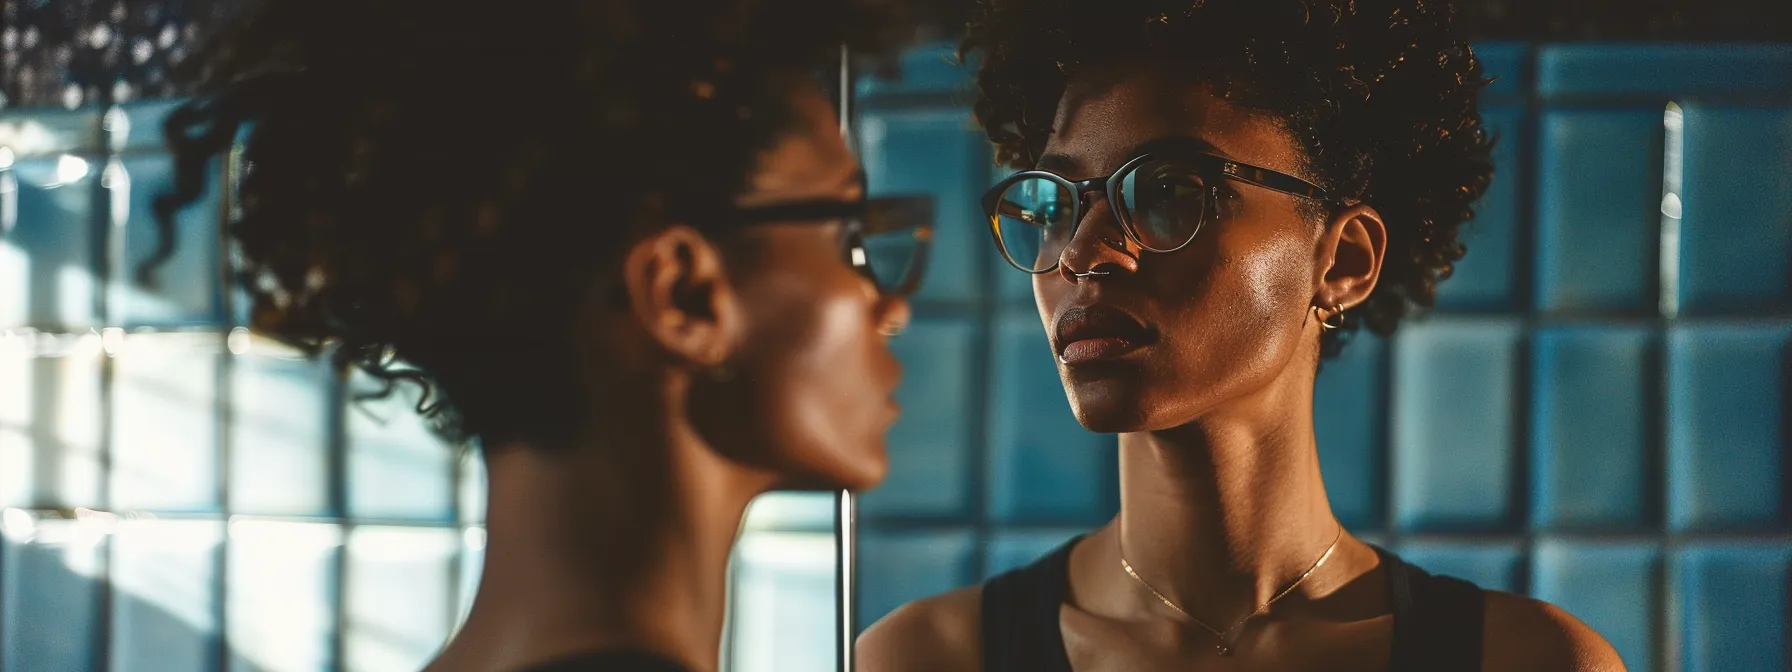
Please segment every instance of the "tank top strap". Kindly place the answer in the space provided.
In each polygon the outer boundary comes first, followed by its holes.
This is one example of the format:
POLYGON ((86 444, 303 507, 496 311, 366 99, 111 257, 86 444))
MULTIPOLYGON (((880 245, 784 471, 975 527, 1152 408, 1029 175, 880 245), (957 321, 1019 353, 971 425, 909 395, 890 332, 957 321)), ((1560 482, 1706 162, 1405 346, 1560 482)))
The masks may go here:
POLYGON ((1083 537, 1079 535, 1033 563, 998 575, 983 584, 981 595, 982 671, 987 672, 1071 672, 1060 626, 1060 608, 1067 594, 1069 557, 1072 549, 1083 537))
POLYGON ((1481 665, 1485 594, 1478 586, 1458 578, 1431 574, 1402 560, 1400 556, 1375 546, 1385 569, 1389 603, 1393 619, 1393 637, 1390 659, 1390 672, 1477 672, 1481 665))

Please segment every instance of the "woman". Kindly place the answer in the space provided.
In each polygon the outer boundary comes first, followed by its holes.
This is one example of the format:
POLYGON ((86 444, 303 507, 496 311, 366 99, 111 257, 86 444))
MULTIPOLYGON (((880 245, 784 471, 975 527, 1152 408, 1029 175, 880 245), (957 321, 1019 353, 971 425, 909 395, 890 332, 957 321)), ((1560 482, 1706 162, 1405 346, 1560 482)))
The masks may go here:
POLYGON ((1420 0, 1266 0, 1100 1, 984 0, 963 47, 982 56, 976 112, 1004 163, 1028 169, 998 184, 984 201, 1006 260, 1032 276, 1039 311, 1075 416, 1091 431, 1119 433, 1121 512, 1112 522, 1026 567, 973 587, 908 604, 865 632, 858 648, 864 670, 1100 671, 1105 670, 1622 670, 1613 648, 1572 616, 1548 604, 1425 573, 1343 531, 1325 497, 1311 421, 1315 370, 1361 324, 1388 334, 1411 303, 1426 306, 1460 254, 1458 231, 1490 179, 1489 143, 1475 105, 1485 80, 1471 50, 1452 32, 1448 5, 1420 0))
POLYGON ((207 170, 244 135, 238 214, 229 228, 256 329, 429 393, 426 412, 453 439, 477 439, 489 472, 488 544, 478 593, 465 625, 428 668, 434 672, 546 670, 714 670, 725 609, 725 570, 745 507, 756 495, 778 488, 868 488, 884 476, 883 434, 898 412, 891 396, 900 371, 885 342, 910 316, 903 296, 917 281, 917 229, 898 230, 886 204, 865 201, 863 179, 814 75, 837 57, 859 16, 834 0, 755 2, 534 2, 468 9, 392 0, 271 2, 221 36, 202 59, 207 78, 198 97, 168 120, 168 136, 182 171, 177 192, 160 204, 165 217, 200 192, 207 170))

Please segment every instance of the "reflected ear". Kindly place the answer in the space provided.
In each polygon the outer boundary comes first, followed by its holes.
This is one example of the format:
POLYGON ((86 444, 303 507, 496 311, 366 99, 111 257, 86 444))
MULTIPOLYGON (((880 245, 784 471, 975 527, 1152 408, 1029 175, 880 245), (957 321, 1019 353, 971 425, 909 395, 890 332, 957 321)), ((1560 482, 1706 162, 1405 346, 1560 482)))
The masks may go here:
POLYGON ((695 229, 680 224, 649 234, 632 246, 623 261, 622 280, 629 299, 629 310, 650 339, 673 358, 698 367, 716 366, 728 358, 742 328, 742 313, 720 249, 695 229))
POLYGON ((1314 304, 1328 309, 1334 306, 1353 307, 1366 301, 1378 282, 1387 246, 1387 229, 1379 213, 1367 204, 1357 204, 1346 207, 1333 215, 1319 243, 1315 298, 1314 304))

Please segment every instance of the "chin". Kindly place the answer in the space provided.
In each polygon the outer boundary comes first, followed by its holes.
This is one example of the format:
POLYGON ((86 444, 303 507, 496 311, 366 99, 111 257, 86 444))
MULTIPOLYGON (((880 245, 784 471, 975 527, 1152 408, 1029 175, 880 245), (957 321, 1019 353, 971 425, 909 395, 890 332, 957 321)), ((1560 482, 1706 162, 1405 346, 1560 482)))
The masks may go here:
POLYGON ((781 479, 776 488, 780 490, 819 491, 847 490, 854 491, 869 490, 882 482, 887 474, 889 466, 884 440, 880 437, 874 441, 857 443, 865 448, 842 454, 836 454, 824 464, 801 465, 781 479))
POLYGON ((1147 430, 1149 418, 1143 410, 1150 407, 1136 388, 1129 389, 1125 388, 1118 389, 1112 384, 1077 385, 1067 390, 1073 414, 1082 426, 1095 433, 1114 434, 1147 430))

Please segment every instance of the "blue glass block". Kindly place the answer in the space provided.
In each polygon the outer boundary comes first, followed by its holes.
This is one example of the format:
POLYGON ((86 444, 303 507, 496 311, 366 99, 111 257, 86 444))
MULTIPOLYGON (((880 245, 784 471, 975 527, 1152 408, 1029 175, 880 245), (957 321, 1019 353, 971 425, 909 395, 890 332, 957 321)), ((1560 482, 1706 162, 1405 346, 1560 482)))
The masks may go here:
POLYGON ((1393 397, 1393 489, 1400 528, 1433 530, 1502 528, 1511 525, 1515 513, 1513 480, 1517 461, 1517 383, 1521 330, 1515 321, 1437 321, 1410 324, 1396 340, 1393 397))
POLYGON ((110 146, 121 152, 138 151, 159 151, 167 148, 163 129, 167 116, 186 101, 180 100, 156 99, 130 102, 118 106, 115 112, 108 113, 104 119, 104 124, 110 146))
POLYGON ((454 562, 462 543, 456 528, 389 527, 359 526, 348 535, 345 593, 346 607, 343 627, 343 654, 347 670, 398 670, 423 669, 448 638, 456 613, 453 591, 458 579, 454 562))
POLYGON ((1672 529, 1719 528, 1759 528, 1783 521, 1781 472, 1788 408, 1788 343, 1792 341, 1792 324, 1781 324, 1680 326, 1669 332, 1667 360, 1668 469, 1667 473, 1668 519, 1672 529))
POLYGON ((336 634, 338 563, 343 544, 343 532, 337 525, 238 519, 229 523, 226 596, 227 634, 231 648, 228 669, 232 672, 260 672, 267 669, 285 672, 323 672, 337 668, 332 642, 336 634))
POLYGON ((4 146, 20 158, 66 153, 97 154, 105 149, 102 132, 102 113, 98 108, 89 107, 75 110, 35 109, 16 109, 0 115, 0 146, 4 146))
POLYGON ((1113 436, 1091 433, 1079 424, 1069 408, 1050 347, 1038 320, 1027 314, 1004 318, 998 327, 990 408, 990 447, 987 466, 989 516, 1002 523, 1094 524, 1111 517, 1118 510, 1116 445, 1113 436))
POLYGON ((771 492, 758 497, 749 505, 743 529, 754 530, 794 532, 833 532, 838 502, 836 492, 771 492))
POLYGON ((97 336, 84 336, 76 352, 58 357, 32 358, 0 348, 0 506, 52 508, 102 507, 103 474, 101 357, 97 352, 97 336))
POLYGON ((1662 112, 1658 109, 1551 110, 1542 118, 1538 182, 1535 297, 1538 307, 1550 311, 1641 311, 1655 309, 1659 277, 1659 242, 1662 112))
POLYGON ((114 361, 112 392, 112 438, 111 505, 116 508, 177 512, 210 512, 220 507, 218 370, 222 338, 211 334, 130 336, 114 361))
POLYGON ((218 551, 225 535, 223 521, 123 521, 114 536, 111 667, 112 672, 152 672, 217 669, 219 622, 217 611, 218 551))
POLYGON ((986 579, 1015 568, 1030 564, 1055 550, 1073 538, 1088 531, 1083 529, 1002 531, 995 534, 987 544, 984 570, 982 576, 986 579))
POLYGON ((1655 339, 1650 329, 1623 327, 1568 327, 1544 330, 1536 335, 1533 355, 1532 436, 1532 521, 1538 526, 1556 528, 1633 527, 1651 523, 1649 484, 1653 471, 1650 458, 1655 415, 1651 406, 1655 339))
POLYGON ((1318 454, 1329 500, 1335 515, 1348 527, 1380 527, 1385 520, 1386 414, 1386 341, 1364 331, 1346 346, 1338 357, 1323 364, 1315 384, 1314 401, 1314 429, 1318 442, 1318 454))
POLYGON ((9 170, 0 169, 0 327, 30 326, 54 330, 68 330, 95 325, 99 286, 97 277, 103 242, 96 233, 103 226, 95 206, 99 173, 104 165, 92 158, 69 154, 18 160, 9 170))
POLYGON ((864 111, 857 129, 870 191, 878 195, 925 194, 934 198, 935 238, 927 272, 917 296, 922 299, 967 300, 979 297, 990 258, 989 235, 978 201, 991 164, 988 142, 972 125, 964 109, 864 111))
POLYGON ((932 42, 908 48, 899 57, 895 77, 886 78, 877 75, 882 73, 869 72, 855 81, 855 95, 865 98, 887 95, 943 94, 959 94, 966 105, 971 101, 975 83, 976 63, 960 64, 956 55, 957 42, 932 42))
POLYGON ((1410 541, 1400 545, 1397 550, 1402 559, 1433 574, 1450 576, 1469 581, 1484 589, 1518 593, 1520 564, 1523 553, 1517 543, 1437 541, 1410 541))
POLYGON ((1683 109, 1684 140, 1679 279, 1680 310, 1691 313, 1764 311, 1792 307, 1792 107, 1750 108, 1690 104, 1683 109))
POLYGON ((1562 608, 1601 634, 1613 645, 1630 670, 1655 670, 1654 614, 1661 601, 1659 586, 1660 553, 1654 545, 1612 544, 1560 541, 1546 541, 1538 543, 1534 559, 1532 596, 1562 608))
POLYGON ((1542 47, 1538 53, 1538 91, 1543 95, 1631 95, 1692 96, 1704 94, 1763 93, 1782 92, 1792 88, 1792 46, 1759 44, 1725 45, 1621 45, 1584 43, 1542 47))
POLYGON ((104 534, 73 520, 36 519, 23 511, 9 510, 5 518, 4 537, 0 537, 0 606, 0 618, 0 638, 6 645, 0 652, 0 668, 48 672, 86 672, 99 668, 101 593, 105 549, 104 534))
POLYGON ((235 513, 296 516, 329 515, 330 507, 329 457, 333 376, 323 361, 302 359, 258 339, 250 351, 233 359, 231 371, 230 416, 230 509, 235 513))
POLYGON ((1465 257, 1455 264, 1454 273, 1439 285, 1437 304, 1441 309, 1455 311, 1507 311, 1517 308, 1519 273, 1528 257, 1519 255, 1520 186, 1524 180, 1520 168, 1528 151, 1523 130, 1525 120, 1522 108, 1500 107, 1484 110, 1483 119, 1496 138, 1493 153, 1496 174, 1488 190, 1475 205, 1476 217, 1464 225, 1460 240, 1467 250, 1465 257))
POLYGON ((484 527, 468 527, 461 530, 462 538, 460 572, 457 583, 456 604, 456 628, 463 624, 476 598, 485 559, 486 533, 484 527))
MULTIPOLYGON (((452 479, 457 450, 443 442, 417 408, 422 391, 415 383, 399 382, 387 398, 349 402, 345 413, 348 447, 347 495, 348 515, 357 518, 396 519, 447 522, 454 521, 454 493, 452 479)), ((368 375, 357 371, 349 375, 348 390, 349 400, 384 388, 368 375)))
POLYGON ((1522 95, 1529 80, 1528 65, 1529 46, 1522 43, 1484 43, 1473 45, 1474 52, 1482 63, 1484 76, 1495 80, 1482 91, 1484 96, 1522 95))
POLYGON ((173 188, 173 158, 163 154, 124 156, 106 168, 105 181, 112 204, 112 225, 122 241, 112 273, 109 325, 131 327, 180 327, 216 325, 224 320, 223 309, 218 194, 214 180, 199 201, 177 213, 174 255, 158 268, 153 287, 136 282, 137 268, 152 255, 161 239, 153 207, 156 198, 173 188))
POLYGON ((860 514, 869 517, 962 517, 968 515, 973 502, 973 473, 971 417, 978 407, 973 387, 975 327, 968 321, 920 318, 890 344, 906 369, 896 397, 903 408, 902 416, 890 431, 888 442, 890 470, 883 484, 862 496, 860 514))
POLYGON ((1788 669, 1783 637, 1787 626, 1788 571, 1792 566, 1792 549, 1781 545, 1728 545, 1688 548, 1676 554, 1671 567, 1674 594, 1677 598, 1675 627, 1679 638, 1679 669, 1688 672, 1713 672, 1733 670, 1779 670, 1788 669))
POLYGON ((885 532, 866 529, 861 532, 856 570, 859 603, 856 616, 860 631, 907 602, 941 593, 971 583, 975 576, 975 538, 972 532, 943 530, 927 531, 885 532))
POLYGON ((460 487, 457 495, 460 521, 464 525, 476 525, 483 524, 486 518, 488 501, 489 483, 484 461, 479 451, 469 449, 460 457, 460 487))
POLYGON ((738 545, 730 608, 731 612, 727 657, 730 671, 821 670, 834 669, 838 651, 835 547, 833 534, 756 532, 744 535, 738 545))

